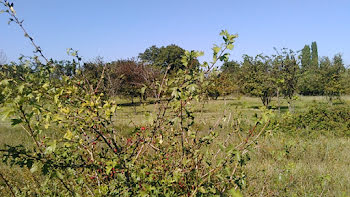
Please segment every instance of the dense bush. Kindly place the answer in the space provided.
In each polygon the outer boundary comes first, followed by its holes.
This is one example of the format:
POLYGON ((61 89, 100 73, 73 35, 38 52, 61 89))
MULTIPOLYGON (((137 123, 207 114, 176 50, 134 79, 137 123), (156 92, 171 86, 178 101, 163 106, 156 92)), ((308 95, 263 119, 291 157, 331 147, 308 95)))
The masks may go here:
POLYGON ((283 115, 282 119, 277 121, 278 123, 279 130, 293 134, 319 134, 339 136, 350 136, 350 106, 341 104, 336 105, 322 104, 313 104, 306 109, 306 111, 296 113, 292 114, 287 114, 283 115))

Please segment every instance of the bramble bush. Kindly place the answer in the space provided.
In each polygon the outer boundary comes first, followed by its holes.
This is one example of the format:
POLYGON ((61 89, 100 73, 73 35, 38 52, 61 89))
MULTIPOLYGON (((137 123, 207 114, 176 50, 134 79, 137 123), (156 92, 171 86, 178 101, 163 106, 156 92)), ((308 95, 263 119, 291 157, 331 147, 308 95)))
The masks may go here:
POLYGON ((2 160, 6 165, 20 167, 17 169, 29 169, 31 174, 24 184, 14 183, 9 176, 0 172, 1 177, 8 190, 8 195, 19 196, 241 196, 239 191, 245 184, 244 166, 247 160, 248 149, 264 130, 269 121, 263 119, 245 135, 239 134, 242 140, 237 142, 237 132, 232 131, 221 141, 215 127, 205 130, 199 130, 194 127, 196 119, 193 112, 192 103, 205 97, 198 84, 204 87, 208 85, 206 79, 218 61, 227 61, 229 55, 226 50, 231 50, 236 36, 224 31, 220 33, 224 41, 222 45, 213 47, 213 62, 200 64, 201 69, 192 69, 192 60, 203 54, 195 51, 186 51, 182 59, 183 69, 177 70, 176 77, 169 78, 166 71, 158 85, 157 100, 155 104, 156 113, 151 124, 135 126, 133 134, 125 135, 115 122, 120 117, 118 111, 120 107, 101 90, 101 81, 105 78, 103 73, 96 83, 90 84, 81 71, 81 59, 76 51, 68 51, 75 59, 68 64, 62 65, 45 57, 42 51, 24 29, 13 8, 13 4, 6 1, 0 1, 10 16, 10 21, 17 23, 25 32, 39 55, 32 58, 21 58, 20 62, 1 66, 1 77, 0 88, 2 97, 1 104, 2 113, 5 118, 10 119, 13 126, 20 126, 33 142, 33 146, 26 147, 22 145, 1 147, 0 153, 2 160), (58 70, 65 66, 75 68, 74 75, 67 75, 63 72, 57 76, 58 70))
POLYGON ((350 136, 350 107, 346 105, 330 105, 326 103, 315 103, 308 107, 306 111, 294 113, 292 114, 288 113, 284 114, 281 119, 277 119, 273 121, 278 130, 284 132, 292 134, 303 135, 312 135, 319 136, 319 134, 330 136, 350 136))

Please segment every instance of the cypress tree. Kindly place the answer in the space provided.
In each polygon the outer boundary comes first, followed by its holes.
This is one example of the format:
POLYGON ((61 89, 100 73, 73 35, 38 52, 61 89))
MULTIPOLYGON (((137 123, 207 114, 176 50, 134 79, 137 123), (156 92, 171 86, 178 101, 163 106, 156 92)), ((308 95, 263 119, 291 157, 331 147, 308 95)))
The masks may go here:
POLYGON ((313 68, 317 68, 319 64, 318 59, 318 55, 317 44, 314 40, 314 42, 312 42, 311 47, 312 55, 312 59, 311 64, 313 68))
POLYGON ((302 68, 304 71, 308 69, 310 67, 311 63, 311 54, 309 45, 305 45, 301 52, 301 62, 302 68))

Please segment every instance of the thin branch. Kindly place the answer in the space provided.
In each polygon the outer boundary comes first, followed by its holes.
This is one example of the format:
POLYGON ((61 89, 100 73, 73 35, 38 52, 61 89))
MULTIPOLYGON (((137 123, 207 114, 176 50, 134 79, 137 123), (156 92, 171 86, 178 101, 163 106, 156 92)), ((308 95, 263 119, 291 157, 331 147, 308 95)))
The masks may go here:
POLYGON ((16 196, 13 190, 13 188, 8 181, 3 175, 0 171, 0 176, 3 180, 9 189, 11 193, 14 197, 16 196))
POLYGON ((1 3, 3 4, 11 10, 8 10, 8 14, 13 18, 10 18, 10 21, 15 21, 13 22, 17 23, 24 33, 24 36, 28 38, 33 46, 34 46, 35 50, 36 50, 35 53, 38 52, 42 58, 47 62, 45 63, 49 63, 49 61, 43 53, 41 48, 35 43, 33 37, 29 35, 25 28, 24 29, 23 23, 23 19, 21 22, 18 18, 13 10, 13 5, 11 5, 7 2, 5 3, 1 3))

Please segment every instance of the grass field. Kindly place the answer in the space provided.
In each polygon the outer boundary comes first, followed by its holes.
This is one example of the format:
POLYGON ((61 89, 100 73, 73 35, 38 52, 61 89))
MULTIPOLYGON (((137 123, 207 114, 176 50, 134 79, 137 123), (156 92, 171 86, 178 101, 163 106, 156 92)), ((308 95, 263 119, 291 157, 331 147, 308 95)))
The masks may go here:
MULTIPOLYGON (((307 136, 291 135, 287 133, 277 132, 271 130, 267 130, 265 135, 261 136, 251 152, 249 153, 250 159, 246 167, 247 183, 242 192, 246 196, 350 196, 350 138, 320 135, 311 137, 307 136)), ((236 122, 243 125, 242 128, 248 128, 255 124, 260 113, 261 102, 258 98, 244 97, 239 98, 235 97, 231 97, 224 99, 212 100, 203 104, 194 104, 195 117, 198 119, 196 126, 204 128, 214 124, 219 121, 228 124, 223 126, 220 132, 229 132, 233 123, 236 122)), ((144 116, 145 112, 152 113, 155 109, 154 104, 145 104, 133 106, 129 106, 128 102, 124 100, 118 100, 121 106, 116 121, 120 128, 126 132, 134 125, 140 126, 152 121, 152 116, 144 116)), ((8 122, 2 121, 0 124, 0 148, 7 144, 15 145, 22 144, 30 144, 30 141, 20 127, 12 128, 8 122)), ((301 112, 307 109, 308 106, 314 103, 328 101, 323 97, 301 97, 295 103, 295 112, 301 112)), ((7 176, 21 176, 16 171, 0 165, 0 170, 8 173, 7 176)), ((281 106, 281 114, 288 112, 287 103, 282 99, 281 106)), ((343 97, 344 105, 350 105, 350 96, 343 97)), ((6 188, 0 179, 0 195, 6 188)), ((272 103, 272 108, 276 110, 277 102, 275 98, 272 103)))

